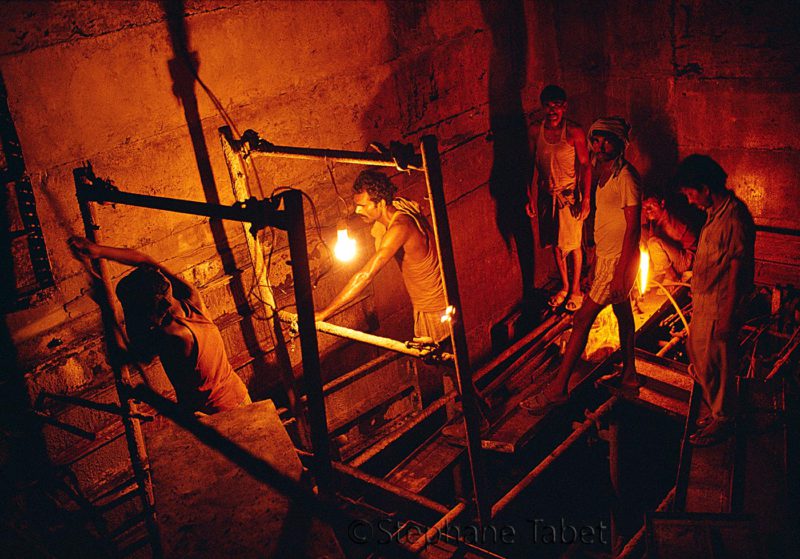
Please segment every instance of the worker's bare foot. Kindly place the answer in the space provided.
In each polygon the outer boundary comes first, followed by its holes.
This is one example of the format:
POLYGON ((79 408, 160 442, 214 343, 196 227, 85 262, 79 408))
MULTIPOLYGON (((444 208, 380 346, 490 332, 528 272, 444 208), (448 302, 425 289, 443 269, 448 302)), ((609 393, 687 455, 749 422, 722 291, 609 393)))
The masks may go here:
POLYGON ((640 388, 645 384, 644 378, 639 375, 634 371, 628 372, 623 371, 621 377, 620 385, 619 386, 622 391, 633 396, 638 396, 640 388))
POLYGON ((526 410, 535 415, 543 415, 553 408, 564 403, 568 400, 568 395, 558 391, 554 391, 546 388, 541 392, 536 394, 524 400, 519 404, 521 408, 526 410))
POLYGON ((629 373, 623 372, 621 378, 620 386, 626 388, 635 388, 637 389, 645 385, 645 379, 638 374, 634 371, 629 373))

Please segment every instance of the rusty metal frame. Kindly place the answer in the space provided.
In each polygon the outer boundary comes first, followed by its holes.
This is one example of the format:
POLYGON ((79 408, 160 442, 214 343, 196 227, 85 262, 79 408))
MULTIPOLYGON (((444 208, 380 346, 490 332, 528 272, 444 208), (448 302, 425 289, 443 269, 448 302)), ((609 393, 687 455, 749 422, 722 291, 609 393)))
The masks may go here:
MULTIPOLYGON (((330 491, 333 471, 327 425, 306 240, 302 194, 296 190, 287 190, 278 195, 285 209, 279 210, 277 200, 256 200, 249 197, 246 189, 236 194, 247 199, 229 206, 122 192, 108 182, 96 179, 90 168, 76 169, 77 196, 84 206, 91 202, 109 202, 251 223, 254 230, 268 226, 281 228, 288 233, 301 342, 302 360, 308 403, 314 470, 320 489, 324 492, 330 491)), ((469 464, 473 487, 473 498, 478 522, 483 524, 490 519, 484 484, 485 480, 479 429, 478 397, 472 379, 465 330, 460 314, 461 306, 436 137, 424 136, 421 145, 421 159, 415 155, 403 163, 390 153, 366 153, 278 146, 263 142, 255 143, 251 132, 248 141, 236 141, 231 138, 229 131, 220 132, 239 157, 258 152, 269 156, 334 161, 354 164, 393 167, 422 172, 425 177, 431 209, 433 231, 440 261, 446 305, 456 310, 450 326, 454 350, 452 358, 463 403, 469 464)), ((228 166, 232 178, 241 176, 228 166)), ((265 282, 257 278, 260 290, 265 282)), ((251 253, 258 251, 249 246, 251 253)))
MULTIPOLYGON (((322 388, 318 346, 315 326, 311 279, 308 258, 302 195, 298 190, 285 190, 274 198, 260 201, 254 200, 229 206, 122 192, 107 181, 97 179, 89 166, 74 170, 78 198, 82 207, 89 207, 89 202, 113 202, 135 206, 251 223, 254 229, 271 226, 287 230, 292 263, 295 297, 298 313, 304 376, 307 382, 306 391, 309 400, 311 440, 314 451, 315 474, 321 490, 327 492, 331 487, 331 456, 322 388), (278 208, 282 200, 283 210, 278 208)), ((97 226, 87 226, 87 234, 95 235, 97 226)))
MULTIPOLYGON (((122 356, 127 347, 127 342, 121 326, 120 308, 114 302, 108 263, 104 260, 94 260, 92 264, 94 281, 103 297, 98 297, 115 387, 120 404, 120 414, 128 449, 140 499, 143 507, 145 525, 149 536, 154 557, 163 557, 163 551, 161 547, 160 533, 156 519, 154 496, 147 452, 141 428, 137 403, 130 397, 129 390, 132 384, 130 371, 122 356)), ((99 244, 102 240, 94 209, 88 198, 81 194, 85 192, 87 173, 91 169, 84 167, 73 171, 80 211, 86 236, 90 240, 99 244)))
MULTIPOLYGON (((401 170, 422 172, 425 178, 432 220, 432 224, 440 265, 446 305, 456 311, 450 324, 453 343, 453 360, 459 391, 462 397, 463 417, 467 439, 468 460, 473 487, 473 496, 478 522, 482 525, 489 520, 487 493, 483 486, 485 481, 480 434, 480 416, 477 393, 473 383, 465 331, 461 315, 461 303, 443 185, 440 157, 436 138, 431 135, 423 136, 420 147, 420 156, 401 149, 403 156, 385 150, 377 153, 368 153, 338 150, 277 146, 260 138, 255 131, 246 131, 238 142, 232 140, 231 145, 238 150, 242 156, 260 156, 313 160, 373 166, 393 167, 401 170)), ((301 334, 304 326, 301 320, 301 334)), ((222 134, 230 134, 223 129, 222 134)), ((310 410, 312 416, 316 413, 310 410)))
POLYGON ((600 418, 609 413, 617 401, 617 396, 612 396, 593 412, 587 415, 586 419, 560 444, 516 485, 510 490, 493 505, 491 511, 493 519, 528 487, 560 456, 581 438, 600 418))

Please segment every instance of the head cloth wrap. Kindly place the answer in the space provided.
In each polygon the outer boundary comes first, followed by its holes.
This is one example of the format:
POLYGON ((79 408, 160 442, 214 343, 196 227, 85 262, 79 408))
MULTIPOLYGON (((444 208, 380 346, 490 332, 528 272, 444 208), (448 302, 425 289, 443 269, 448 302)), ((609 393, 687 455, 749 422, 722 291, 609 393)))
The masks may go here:
POLYGON ((612 134, 623 141, 625 148, 629 143, 630 126, 625 119, 619 116, 612 116, 610 117, 600 118, 595 121, 590 128, 587 135, 590 139, 596 132, 604 132, 612 134))
MULTIPOLYGON (((601 132, 611 134, 618 138, 623 144, 623 148, 613 165, 613 175, 616 176, 620 171, 624 164, 624 152, 629 143, 629 135, 631 127, 623 117, 617 116, 598 118, 590 127, 587 134, 588 142, 591 150, 591 139, 594 134, 601 132)), ((591 155, 593 165, 595 160, 595 155, 592 151, 591 155)))

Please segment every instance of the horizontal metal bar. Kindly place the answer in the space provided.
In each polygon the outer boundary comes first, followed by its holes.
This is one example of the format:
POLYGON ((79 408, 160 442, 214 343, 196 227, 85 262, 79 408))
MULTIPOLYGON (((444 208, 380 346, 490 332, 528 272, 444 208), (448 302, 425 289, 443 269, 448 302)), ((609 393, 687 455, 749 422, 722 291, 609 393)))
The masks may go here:
POLYGON ((333 461, 332 464, 335 471, 364 483, 374 486, 382 490, 395 495, 400 498, 442 515, 447 514, 450 510, 443 505, 426 497, 412 492, 390 483, 382 479, 365 473, 351 466, 338 462, 333 461))
MULTIPOLYGON (((254 155, 294 159, 317 160, 325 160, 343 163, 398 168, 396 161, 392 156, 387 154, 326 149, 282 146, 269 144, 265 146, 260 145, 249 152, 254 155)), ((420 161, 408 165, 408 169, 419 171, 423 169, 420 161)))
POLYGON ((382 439, 379 443, 372 446, 366 451, 348 463, 354 467, 359 467, 374 457, 386 448, 398 440, 412 429, 433 415, 449 402, 454 400, 458 393, 454 390, 429 405, 409 423, 403 425, 382 439))
POLYGON ((558 319, 557 315, 552 315, 536 328, 514 343, 500 354, 495 357, 489 362, 481 366, 473 375, 473 379, 476 384, 486 375, 499 366, 522 348, 536 339, 544 332, 553 327, 558 319))
POLYGON ((480 391, 482 395, 486 396, 491 394, 497 389, 504 384, 509 377, 515 374, 522 367, 536 361, 545 351, 555 339, 559 335, 569 327, 568 318, 563 319, 548 329, 542 337, 534 343, 521 355, 511 364, 506 367, 503 371, 484 388, 480 391))
MULTIPOLYGON (((433 352, 429 350, 422 350, 410 347, 403 342, 371 334, 321 321, 316 321, 316 327, 317 331, 322 332, 339 337, 353 340, 418 358, 433 356, 433 352)), ((297 315, 286 311, 279 311, 279 317, 281 321, 295 325, 297 322, 297 315)), ((443 353, 436 356, 443 361, 452 361, 452 354, 447 353, 443 353)))
POLYGON ((82 198, 88 201, 106 203, 115 203, 181 213, 239 221, 249 221, 250 216, 242 206, 227 206, 179 199, 138 194, 102 188, 87 187, 80 189, 79 193, 82 198))
POLYGON ((403 357, 399 354, 393 353, 383 353, 376 358, 339 377, 323 385, 323 392, 326 396, 346 386, 384 366, 403 357))

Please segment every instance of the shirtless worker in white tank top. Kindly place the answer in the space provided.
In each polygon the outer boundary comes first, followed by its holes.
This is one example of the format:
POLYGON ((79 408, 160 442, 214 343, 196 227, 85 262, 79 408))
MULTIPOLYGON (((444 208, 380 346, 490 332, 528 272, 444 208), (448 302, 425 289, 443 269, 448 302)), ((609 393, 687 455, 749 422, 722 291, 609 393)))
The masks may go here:
POLYGON ((531 218, 538 217, 540 245, 544 247, 552 246, 562 285, 560 290, 549 299, 548 304, 554 308, 559 307, 566 301, 566 310, 575 312, 582 305, 583 297, 580 287, 580 274, 582 262, 581 240, 582 224, 590 213, 591 169, 585 133, 579 125, 566 119, 567 101, 565 91, 556 85, 548 85, 542 91, 540 99, 546 114, 540 126, 536 127, 533 138, 535 170, 536 175, 529 188, 526 210, 531 218), (573 255, 573 274, 570 282, 566 260, 569 254, 573 255))

